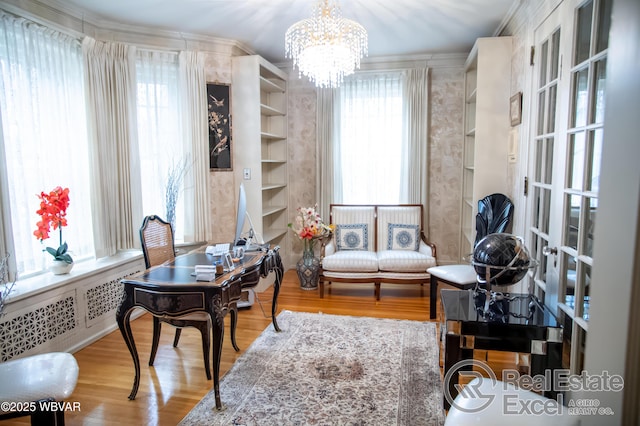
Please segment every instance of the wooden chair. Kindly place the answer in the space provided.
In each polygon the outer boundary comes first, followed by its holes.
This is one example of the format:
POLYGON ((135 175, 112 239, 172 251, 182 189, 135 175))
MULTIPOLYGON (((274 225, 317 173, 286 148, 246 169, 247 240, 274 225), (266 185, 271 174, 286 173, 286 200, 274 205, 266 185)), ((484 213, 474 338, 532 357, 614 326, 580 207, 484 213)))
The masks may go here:
MULTIPOLYGON (((172 225, 154 214, 144 218, 140 231, 140 236, 145 262, 147 268, 175 259, 175 250, 172 225)), ((211 344, 211 325, 209 316, 201 311, 175 318, 165 318, 153 317, 153 338, 150 356, 149 365, 153 365, 158 346, 161 329, 161 323, 166 323, 176 327, 173 347, 177 347, 182 329, 186 327, 195 327, 201 332, 205 368, 207 379, 211 380, 210 360, 211 344)))

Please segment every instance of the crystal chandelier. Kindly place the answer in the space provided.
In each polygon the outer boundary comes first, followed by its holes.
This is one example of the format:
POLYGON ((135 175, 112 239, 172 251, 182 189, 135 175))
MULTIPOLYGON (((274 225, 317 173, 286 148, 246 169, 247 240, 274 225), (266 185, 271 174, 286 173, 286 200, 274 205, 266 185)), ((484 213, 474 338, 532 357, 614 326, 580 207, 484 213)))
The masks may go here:
POLYGON ((319 0, 313 11, 313 17, 297 22, 288 29, 285 35, 285 55, 293 60, 294 67, 298 66, 299 76, 305 75, 318 87, 338 87, 342 82, 344 77, 353 73, 355 69, 360 67, 360 59, 367 54, 367 32, 359 23, 342 18, 342 14, 335 0, 319 0))

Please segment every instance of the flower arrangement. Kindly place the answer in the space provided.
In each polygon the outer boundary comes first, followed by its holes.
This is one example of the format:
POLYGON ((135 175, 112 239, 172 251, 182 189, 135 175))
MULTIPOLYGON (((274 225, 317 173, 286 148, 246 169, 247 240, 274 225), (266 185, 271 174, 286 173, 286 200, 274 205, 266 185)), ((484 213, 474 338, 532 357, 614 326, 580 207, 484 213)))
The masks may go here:
POLYGON ((46 247, 46 251, 53 256, 55 260, 63 261, 70 265, 73 261, 72 257, 67 253, 68 247, 66 242, 63 242, 62 235, 62 227, 67 226, 66 211, 69 205, 69 189, 58 186, 47 194, 43 192, 39 195, 37 195, 40 200, 40 209, 35 212, 42 218, 36 224, 37 228, 33 234, 42 244, 43 240, 50 238, 48 233, 52 230, 59 230, 59 247, 55 249, 51 247, 46 247))
POLYGON ((317 204, 313 207, 298 207, 296 216, 293 223, 289 223, 288 225, 293 231, 305 244, 305 251, 312 250, 317 239, 325 237, 329 235, 333 232, 333 225, 326 225, 317 211, 317 204))

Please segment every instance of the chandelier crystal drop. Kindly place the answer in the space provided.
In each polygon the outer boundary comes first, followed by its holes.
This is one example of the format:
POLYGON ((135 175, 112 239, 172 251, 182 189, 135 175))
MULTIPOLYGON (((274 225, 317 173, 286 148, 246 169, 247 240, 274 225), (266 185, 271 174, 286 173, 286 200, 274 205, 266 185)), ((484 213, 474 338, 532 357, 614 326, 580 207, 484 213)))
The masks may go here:
POLYGON ((353 73, 360 65, 361 58, 367 54, 367 32, 359 23, 342 18, 342 13, 335 0, 320 0, 313 10, 313 17, 297 22, 288 29, 285 35, 285 56, 293 60, 293 65, 298 68, 299 76, 305 75, 318 87, 325 87, 334 88, 339 86, 345 77, 353 73))

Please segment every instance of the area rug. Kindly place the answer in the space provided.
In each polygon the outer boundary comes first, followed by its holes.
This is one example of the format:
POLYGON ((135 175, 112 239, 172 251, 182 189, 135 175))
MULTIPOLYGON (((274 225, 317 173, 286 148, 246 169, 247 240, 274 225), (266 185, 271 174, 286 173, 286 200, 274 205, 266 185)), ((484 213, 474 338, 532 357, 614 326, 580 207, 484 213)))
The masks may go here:
POLYGON ((439 350, 435 323, 282 311, 277 320, 282 332, 275 332, 270 324, 220 381, 221 397, 225 410, 216 412, 213 390, 181 421, 180 425, 438 425, 444 424, 442 384, 439 369, 439 350))

